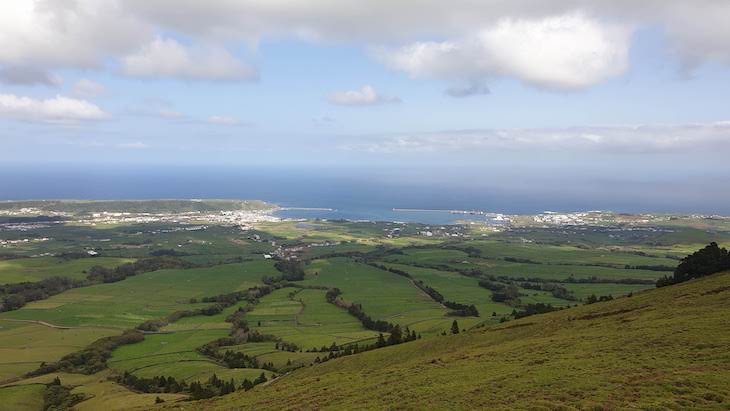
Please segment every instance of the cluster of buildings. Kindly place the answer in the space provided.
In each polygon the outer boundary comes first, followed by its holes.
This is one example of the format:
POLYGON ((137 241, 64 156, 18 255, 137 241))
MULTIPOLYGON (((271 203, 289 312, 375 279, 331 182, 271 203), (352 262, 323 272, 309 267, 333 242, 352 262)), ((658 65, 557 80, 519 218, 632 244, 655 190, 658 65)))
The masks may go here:
POLYGON ((162 222, 167 223, 182 223, 195 224, 203 222, 225 225, 238 226, 245 230, 250 229, 250 224, 258 222, 275 222, 281 220, 277 217, 273 216, 269 210, 239 210, 233 211, 208 212, 156 213, 106 212, 93 213, 87 217, 80 218, 76 222, 93 226, 100 224, 135 224, 158 223, 162 222))
POLYGON ((4 248, 8 248, 16 245, 23 244, 43 242, 51 240, 52 239, 45 237, 40 238, 26 238, 22 239, 10 240, 0 239, 0 246, 4 248))
POLYGON ((448 237, 453 238, 458 238, 464 236, 465 234, 461 226, 457 225, 446 226, 434 227, 426 226, 417 233, 420 235, 426 237, 431 237, 444 238, 448 237))

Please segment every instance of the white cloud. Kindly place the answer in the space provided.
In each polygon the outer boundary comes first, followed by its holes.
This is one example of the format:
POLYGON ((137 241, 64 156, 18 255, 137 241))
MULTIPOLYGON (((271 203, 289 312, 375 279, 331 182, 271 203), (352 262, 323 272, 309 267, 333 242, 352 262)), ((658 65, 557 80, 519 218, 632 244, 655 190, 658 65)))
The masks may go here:
POLYGON ((527 83, 547 87, 571 88, 584 87, 620 74, 625 68, 629 39, 626 27, 659 27, 666 35, 671 49, 687 67, 712 60, 730 65, 730 3, 725 0, 646 0, 642 1, 560 0, 538 2, 527 0, 451 0, 405 0, 393 1, 351 0, 344 8, 339 0, 238 0, 181 1, 177 0, 82 0, 66 1, 44 0, 4 0, 0 6, 0 65, 34 68, 42 72, 68 67, 102 67, 107 59, 121 59, 130 72, 143 76, 169 76, 189 79, 210 78, 237 79, 253 77, 252 69, 231 56, 225 46, 242 42, 254 47, 263 39, 295 39, 322 43, 345 43, 395 47, 388 59, 391 64, 412 74, 460 76, 460 80, 473 80, 466 73, 482 76, 513 76, 527 83), (180 36, 201 45, 187 49, 173 41, 157 39, 163 33, 180 36), (178 64, 168 63, 150 54, 159 47, 162 55, 175 57, 178 64), (181 61, 197 63, 188 68, 179 66, 181 61))
POLYGON ((371 85, 364 85, 360 90, 340 91, 332 93, 329 97, 329 101, 334 104, 343 105, 356 106, 373 105, 391 103, 397 103, 401 102, 400 98, 392 96, 386 96, 379 94, 371 85))
POLYGON ((730 122, 717 122, 702 124, 625 126, 605 127, 584 127, 541 129, 508 129, 462 130, 417 134, 404 134, 365 138, 355 143, 344 144, 339 148, 344 150, 383 153, 433 152, 465 152, 476 153, 481 152, 528 151, 541 153, 550 152, 602 152, 615 154, 648 153, 677 153, 694 151, 707 152, 730 152, 730 122))
POLYGON ((4 117, 17 120, 36 122, 61 123, 76 123, 82 121, 101 120, 107 118, 108 114, 92 103, 86 101, 60 96, 53 98, 40 100, 28 97, 18 96, 10 94, 0 94, 0 117, 4 117))
POLYGON ((205 47, 199 46, 185 47, 173 39, 164 39, 159 37, 150 43, 142 47, 137 53, 122 58, 122 69, 124 73, 131 76, 146 77, 166 77, 190 80, 209 80, 232 81, 251 80, 257 78, 257 73, 255 69, 239 61, 222 47, 205 47))
POLYGON ((519 19, 505 18, 471 36, 454 41, 434 42, 418 42, 393 50, 378 50, 376 55, 389 66, 415 77, 458 79, 467 78, 483 79, 497 76, 514 77, 530 84, 549 88, 570 89, 587 87, 623 73, 627 69, 630 30, 625 27, 604 24, 580 14, 570 14, 539 19, 519 19))
POLYGON ((29 66, 36 65, 41 68, 56 67, 87 67, 98 66, 103 57, 130 51, 152 34, 154 28, 130 13, 120 1, 79 0, 62 2, 51 0, 4 0, 0 6, 0 63, 21 66, 29 66))
POLYGON ((0 67, 0 82, 13 85, 35 85, 37 84, 56 87, 61 85, 63 83, 63 79, 59 76, 52 74, 47 71, 30 67, 7 66, 3 67, 0 67))
POLYGON ((103 85, 88 79, 80 79, 74 86, 73 91, 75 95, 86 97, 95 97, 105 93, 106 89, 103 85))
POLYGON ((222 125, 232 126, 242 124, 239 120, 233 117, 227 116, 219 116, 213 115, 215 116, 210 116, 206 121, 211 124, 222 125))

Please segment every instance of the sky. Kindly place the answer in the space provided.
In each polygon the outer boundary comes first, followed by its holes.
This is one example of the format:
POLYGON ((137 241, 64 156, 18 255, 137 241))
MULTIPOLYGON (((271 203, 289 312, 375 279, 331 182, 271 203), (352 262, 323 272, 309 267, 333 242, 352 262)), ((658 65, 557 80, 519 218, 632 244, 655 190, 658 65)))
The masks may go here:
POLYGON ((464 175, 555 177, 556 185, 566 176, 581 176, 588 181, 723 181, 730 176, 730 23, 730 2, 723 0, 554 0, 546 3, 523 0, 348 0, 68 0, 2 0, 0 8, 0 163, 20 169, 52 165, 145 165, 424 168, 436 177, 446 169, 479 170, 464 175))

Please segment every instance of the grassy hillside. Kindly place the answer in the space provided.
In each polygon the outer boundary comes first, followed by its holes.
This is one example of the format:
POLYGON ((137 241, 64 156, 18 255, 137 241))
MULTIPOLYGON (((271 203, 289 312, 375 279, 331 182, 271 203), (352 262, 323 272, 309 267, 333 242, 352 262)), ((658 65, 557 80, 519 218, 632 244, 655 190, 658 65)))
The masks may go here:
POLYGON ((499 326, 477 329, 464 334, 426 339, 343 358, 295 371, 267 385, 202 403, 176 403, 177 409, 423 409, 426 403, 430 409, 726 409, 730 406, 730 272, 678 285, 642 292, 629 297, 505 323, 499 326))

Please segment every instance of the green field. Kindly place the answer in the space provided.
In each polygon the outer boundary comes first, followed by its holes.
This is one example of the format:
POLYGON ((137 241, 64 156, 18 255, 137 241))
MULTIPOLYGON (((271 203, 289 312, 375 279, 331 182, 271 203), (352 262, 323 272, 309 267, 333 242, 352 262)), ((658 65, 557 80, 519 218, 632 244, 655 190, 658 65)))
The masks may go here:
POLYGON ((109 362, 109 366, 114 370, 121 371, 127 371, 140 377, 169 376, 188 382, 201 380, 205 380, 215 373, 218 377, 226 379, 232 378, 237 381, 241 381, 245 378, 253 379, 265 370, 257 369, 228 369, 195 351, 195 349, 215 339, 227 336, 227 332, 220 330, 198 330, 194 331, 182 331, 169 334, 160 334, 146 335, 144 342, 123 346, 114 351, 113 355, 109 362))
POLYGON ((115 267, 133 261, 132 259, 103 257, 74 259, 69 260, 60 258, 50 257, 40 257, 36 258, 24 258, 0 261, 0 284, 5 284, 25 282, 34 282, 42 280, 46 278, 58 276, 81 280, 86 278, 86 271, 92 266, 115 267))
POLYGON ((42 409, 43 405, 43 393, 45 390, 45 386, 41 384, 29 384, 27 385, 20 385, 16 386, 0 387, 0 410, 5 411, 37 411, 42 409))
MULTIPOLYGON (((126 224, 41 224, 25 232, 0 226, 0 239, 28 239, 1 249, 0 284, 38 281, 55 275, 83 280, 92 265, 111 267, 161 253, 195 264, 197 268, 160 270, 128 277, 118 282, 82 286, 30 302, 19 309, 0 313, 0 409, 38 409, 46 385, 58 374, 64 384, 87 397, 75 410, 150 408, 158 395, 170 406, 186 409, 347 409, 351 408, 444 409, 690 409, 727 409, 730 393, 726 383, 729 344, 724 310, 730 274, 654 291, 654 281, 676 265, 679 258, 702 247, 704 239, 730 240, 730 235, 715 229, 694 227, 695 221, 672 221, 672 227, 552 228, 517 226, 500 232, 472 226, 429 227, 417 224, 310 220, 256 223, 252 229, 203 222, 126 224), (114 348, 104 370, 90 376, 65 372, 25 378, 24 374, 89 346, 101 337, 115 336, 148 320, 160 320, 177 311, 211 307, 200 300, 264 285, 264 276, 273 291, 257 299, 241 299, 214 315, 186 316, 144 335, 144 341, 114 348), (171 376, 186 382, 205 381, 212 375, 239 383, 264 374, 275 381, 204 403, 184 402, 190 393, 140 393, 113 380, 125 371, 139 377, 171 376), (367 328, 344 307, 351 303, 360 304, 365 315, 415 330, 423 339, 320 363, 330 355, 326 347, 375 344, 379 333, 367 328), (236 338, 216 350, 242 352, 272 370, 227 368, 219 357, 200 354, 198 347, 230 335, 236 338), (514 321, 511 314, 537 302, 570 308, 590 296, 610 295, 617 299, 514 321), (416 285, 419 280, 452 302, 476 305, 480 317, 456 317, 416 285), (492 301, 492 291, 478 285, 482 279, 516 285, 520 297, 509 305, 492 301), (303 280, 278 281, 276 261, 300 260, 305 273, 303 280), (531 289, 552 282, 572 292, 573 297, 531 289), (248 331, 225 320, 244 306, 248 331), (326 291, 334 287, 341 289, 340 306, 326 302, 326 291), (407 272, 411 278, 369 265, 377 264, 407 272), (454 320, 465 333, 446 337, 454 320), (77 258, 92 248, 100 257, 77 258), (285 351, 282 342, 298 346, 292 351, 285 351)), ((238 207, 237 203, 179 204, 173 201, 138 205, 139 210, 155 207, 207 211, 212 207, 238 207)), ((120 207, 124 202, 81 206, 85 219, 93 207, 120 207)))
POLYGON ((478 285, 479 279, 474 277, 468 277, 457 273, 427 268, 417 267, 399 264, 385 263, 385 266, 402 270, 410 274, 414 279, 423 281, 427 285, 435 289, 444 296, 446 300, 454 301, 465 304, 474 304, 477 308, 482 318, 487 318, 494 311, 499 315, 508 315, 514 308, 501 303, 496 303, 491 300, 492 292, 478 285))
POLYGON ((579 265, 584 264, 607 264, 616 266, 633 265, 663 265, 672 266, 676 265, 676 260, 660 257, 643 256, 626 252, 612 251, 607 248, 596 248, 590 249, 568 245, 557 245, 526 243, 516 243, 500 241, 472 241, 468 245, 479 250, 482 257, 492 259, 502 259, 506 257, 526 259, 540 263, 551 264, 579 265))
POLYGON ((32 378, 19 382, 14 385, 0 388, 0 397, 3 401, 0 405, 0 410, 16 411, 37 411, 42 409, 45 385, 51 382, 55 377, 59 377, 63 384, 75 387, 71 392, 85 395, 85 399, 73 408, 79 411, 95 411, 100 409, 111 410, 122 410, 136 407, 147 408, 152 406, 158 396, 166 401, 171 402, 185 398, 185 395, 164 393, 152 394, 137 393, 123 386, 108 380, 109 372, 101 372, 91 375, 60 373, 54 373, 32 378))
MULTIPOLYGON (((578 279, 595 277, 609 279, 617 279, 630 278, 654 280, 666 273, 641 269, 629 269, 589 265, 594 263, 578 263, 572 254, 579 252, 561 253, 571 256, 565 260, 554 259, 549 263, 543 263, 534 259, 536 263, 507 261, 501 257, 497 259, 479 258, 472 258, 462 251, 447 249, 411 249, 407 250, 401 255, 396 254, 387 256, 384 260, 392 263, 443 266, 453 270, 479 270, 484 274, 517 278, 538 278, 554 280, 564 280, 570 277, 578 279)), ((611 263, 609 257, 615 253, 604 253, 602 264, 624 265, 617 262, 611 263)), ((661 259, 661 265, 676 265, 676 261, 661 259)), ((522 248, 521 244, 514 247, 522 248)), ((627 260, 620 258, 616 261, 627 260)))
MULTIPOLYGON (((58 360, 64 355, 81 349, 96 339, 106 336, 119 334, 122 330, 135 327, 144 321, 163 317, 175 311, 201 307, 207 304, 190 304, 188 299, 217 295, 258 285, 261 276, 275 274, 271 261, 262 261, 185 270, 163 270, 144 274, 119 282, 74 289, 41 301, 30 303, 21 309, 0 314, 0 378, 5 379, 16 377, 34 369, 43 361, 50 362, 58 360), (31 323, 26 321, 42 321, 50 326, 31 323), (68 329, 51 328, 51 326, 72 327, 68 329)), ((212 369, 206 365, 206 372, 212 369)))
POLYGON ((296 371, 266 386, 201 403, 179 406, 183 409, 283 409, 295 407, 314 409, 390 409, 396 404, 399 409, 445 409, 689 409, 726 410, 730 404, 730 335, 727 331, 730 274, 725 273, 679 285, 640 293, 632 297, 550 313, 454 336, 432 338, 347 357, 296 371))
POLYGON ((305 350, 330 345, 334 342, 338 345, 368 341, 376 337, 377 333, 364 328, 357 319, 351 316, 344 310, 326 302, 324 290, 284 288, 264 297, 245 318, 251 327, 263 334, 271 334, 295 344, 305 350))
POLYGON ((19 376, 26 372, 36 369, 43 362, 51 362, 59 360, 63 355, 82 349, 91 342, 102 337, 117 334, 118 331, 101 328, 91 327, 68 329, 59 329, 35 323, 0 320, 0 382, 19 376))
POLYGON ((261 363, 272 363, 277 369, 292 366, 294 367, 304 365, 309 365, 313 363, 317 357, 327 355, 316 352, 294 352, 282 351, 276 348, 276 342, 251 342, 248 343, 220 348, 220 351, 232 351, 244 353, 255 358, 261 363))
POLYGON ((45 300, 31 303, 19 310, 0 314, 0 319, 6 318, 45 321, 55 325, 66 326, 86 326, 124 329, 133 328, 144 321, 163 317, 175 311, 189 309, 202 306, 188 303, 189 299, 217 295, 250 288, 259 284, 261 276, 277 274, 271 262, 261 260, 237 264, 221 265, 208 268, 177 270, 162 270, 131 277, 123 281, 69 290, 45 300))
POLYGON ((420 333, 431 334, 441 332, 449 327, 453 319, 447 317, 447 309, 434 301, 427 295, 414 286, 409 279, 370 266, 342 258, 314 261, 307 269, 308 275, 302 284, 319 285, 339 288, 343 291, 342 298, 347 301, 361 304, 364 312, 375 319, 386 320, 404 327, 408 327, 420 333))

